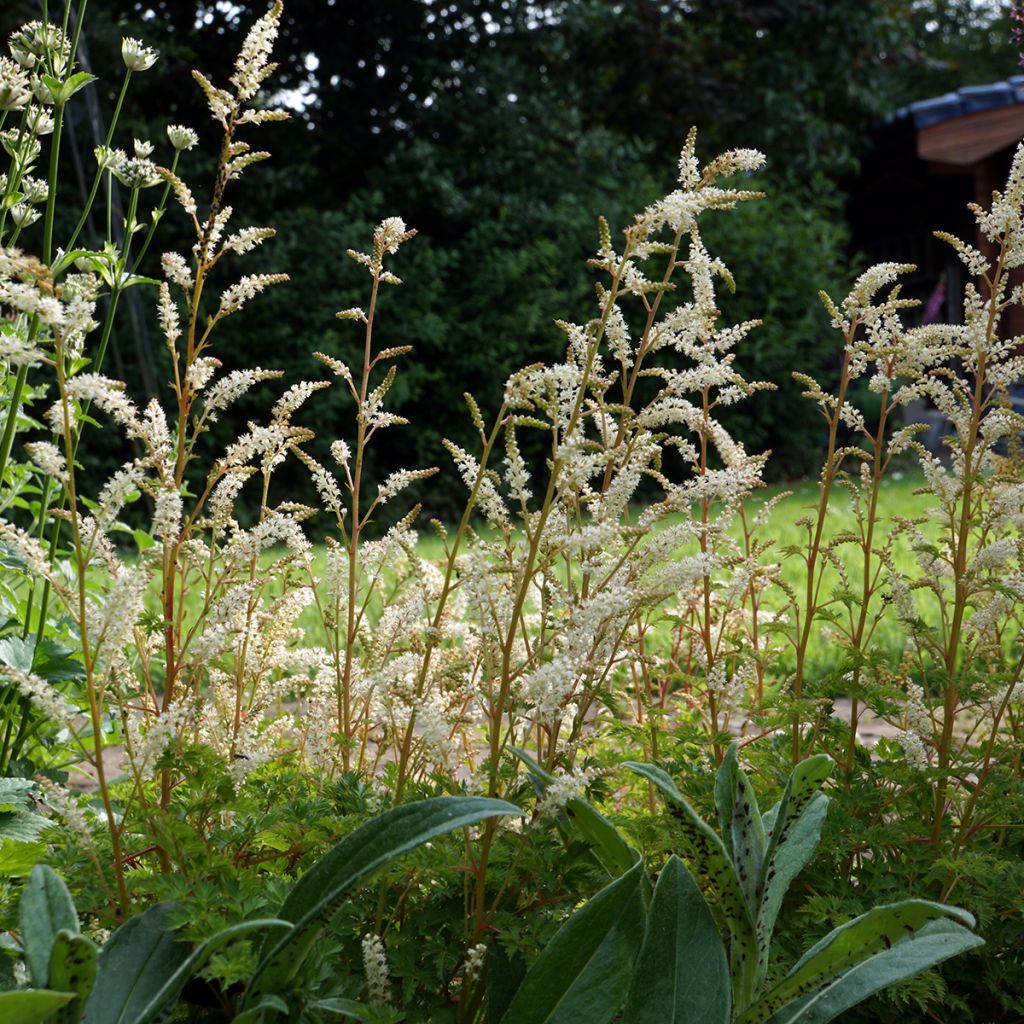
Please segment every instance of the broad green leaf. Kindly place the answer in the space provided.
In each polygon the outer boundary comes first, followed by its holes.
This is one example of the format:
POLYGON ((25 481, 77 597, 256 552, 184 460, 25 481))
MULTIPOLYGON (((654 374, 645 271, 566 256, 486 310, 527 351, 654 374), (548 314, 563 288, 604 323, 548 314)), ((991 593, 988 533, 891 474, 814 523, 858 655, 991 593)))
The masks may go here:
POLYGON ((759 964, 759 978, 763 979, 767 970, 771 940, 779 910, 785 895, 793 880, 810 860, 819 842, 821 830, 827 813, 829 801, 827 796, 820 792, 815 794, 801 816, 789 829, 784 843, 776 846, 772 860, 766 871, 762 900, 757 922, 757 934, 760 947, 759 964))
POLYGON ((951 957, 984 944, 984 940, 953 921, 943 919, 927 923, 914 935, 856 965, 829 985, 786 1006, 771 1018, 768 1024, 825 1024, 873 994, 938 964, 951 957))
POLYGON ((504 801, 479 797, 442 797, 402 805, 368 822, 345 838, 315 864, 296 882, 279 911, 279 918, 296 925, 290 933, 273 944, 268 938, 262 946, 263 956, 250 981, 241 1009, 252 1007, 267 993, 281 991, 300 968, 313 944, 348 892, 375 872, 404 854, 445 833, 490 817, 523 814, 520 809, 504 801))
POLYGON ((555 935, 529 970, 501 1021, 506 1024, 602 1024, 613 1019, 627 994, 634 961, 644 930, 644 889, 646 878, 642 863, 637 863, 625 874, 608 885, 571 916, 555 935))
POLYGON ((887 950, 908 939, 931 921, 950 919, 971 929, 975 919, 968 913, 958 908, 922 900, 907 900, 899 903, 879 906, 832 931, 808 951, 782 980, 737 1019, 737 1024, 758 1024, 769 1019, 786 1005, 826 985, 877 953, 887 950))
POLYGON ((756 797, 751 784, 739 764, 737 743, 733 742, 728 749, 716 777, 716 801, 721 823, 721 836, 730 855, 752 917, 756 917, 760 901, 761 870, 766 846, 765 833, 756 797))
POLYGON ((660 874, 648 913, 645 938, 635 967, 623 1016, 623 1024, 728 1024, 731 1019, 731 984, 726 952, 716 925, 702 894, 683 863, 673 854, 660 874))
POLYGON ((97 952, 95 944, 86 936, 61 929, 55 937, 51 951, 49 971, 49 984, 58 991, 74 993, 74 998, 57 1010, 53 1018, 53 1024, 77 1024, 81 1019, 85 1004, 94 984, 97 971, 97 952))
POLYGON ((285 1001, 275 995, 268 995, 263 997, 257 1005, 233 1017, 232 1024, 253 1024, 260 1020, 264 1011, 275 1011, 285 1014, 289 1013, 289 1007, 285 1001))
POLYGON ((44 990, 25 990, 0 993, 0 1020, 5 1024, 37 1024, 45 1020, 59 1008, 74 998, 74 994, 44 990))
POLYGON ((0 778, 0 814, 26 808, 28 804, 28 795, 38 788, 37 783, 29 779, 19 778, 0 778))
POLYGON ((46 843, 40 842, 23 842, 11 840, 0 841, 0 877, 23 877, 28 875, 31 871, 47 853, 46 843))
POLYGON ((341 998, 330 998, 314 1001, 308 1004, 308 1008, 330 1015, 360 1021, 365 1020, 368 1014, 368 1007, 353 1000, 341 998))
POLYGON ((698 873, 705 876, 718 897, 725 922, 734 940, 745 950, 756 956, 756 948, 752 919, 732 862, 720 837, 703 821, 663 770, 653 765, 626 761, 625 766, 652 782, 668 800, 675 819, 690 852, 698 873))
MULTIPOLYGON (((760 889, 764 892, 768 874, 771 870, 776 849, 788 841, 792 830, 824 782, 831 773, 834 763, 828 755, 822 754, 802 760, 792 771, 777 809, 773 808, 774 814, 770 819, 767 846, 763 862, 760 889)), ((771 810, 765 817, 772 815, 771 810)))
POLYGON ((33 984, 41 988, 47 987, 52 946, 57 935, 62 929, 76 935, 79 931, 79 922, 73 901, 65 883, 51 868, 45 865, 37 865, 32 871, 21 897, 19 908, 19 922, 26 961, 33 984))
POLYGON ((487 1024, 499 1024, 526 974, 526 961, 522 952, 516 951, 510 955, 501 942, 494 942, 489 947, 487 959, 487 1013, 486 1020, 487 1024))
MULTIPOLYGON (((630 846, 611 822, 600 813, 586 800, 574 798, 567 801, 565 812, 575 828, 592 847, 596 858, 611 877, 615 878, 629 870, 639 859, 639 853, 630 846)), ((509 751, 524 763, 530 772, 545 788, 555 781, 555 776, 546 770, 523 750, 510 746, 509 751)))
POLYGON ((215 953, 228 944, 255 932, 269 932, 281 929, 291 930, 291 923, 277 919, 256 919, 223 929, 199 945, 163 984, 159 990, 130 1019, 131 1024, 147 1024, 160 1018, 175 1005, 187 981, 201 970, 215 953))
POLYGON ((141 914, 131 918, 117 929, 103 947, 98 958, 98 977, 86 1005, 85 1024, 135 1024, 141 1012, 149 1006, 190 955, 189 946, 177 938, 167 927, 168 918, 177 907, 172 903, 158 903, 141 914))

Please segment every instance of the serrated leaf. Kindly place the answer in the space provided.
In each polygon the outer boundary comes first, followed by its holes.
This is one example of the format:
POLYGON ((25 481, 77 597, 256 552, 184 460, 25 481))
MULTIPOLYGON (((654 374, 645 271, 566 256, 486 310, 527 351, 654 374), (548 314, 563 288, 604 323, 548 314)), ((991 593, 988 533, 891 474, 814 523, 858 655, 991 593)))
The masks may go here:
POLYGON ((682 862, 673 854, 660 874, 648 913, 645 938, 634 971, 622 1019, 624 1024, 729 1024, 731 1017, 731 985, 726 950, 711 913, 698 887, 682 862))
POLYGON ((37 865, 32 871, 21 896, 19 907, 19 923, 25 958, 33 984, 41 988, 47 987, 51 953, 56 936, 62 929, 76 935, 79 931, 79 922, 73 901, 65 883, 53 869, 45 865, 37 865))
POLYGON ((643 886, 647 883, 643 865, 638 863, 592 898, 561 927, 529 970, 501 1021, 506 1024, 605 1024, 616 1015, 627 993, 635 957, 643 935, 644 923, 643 886))

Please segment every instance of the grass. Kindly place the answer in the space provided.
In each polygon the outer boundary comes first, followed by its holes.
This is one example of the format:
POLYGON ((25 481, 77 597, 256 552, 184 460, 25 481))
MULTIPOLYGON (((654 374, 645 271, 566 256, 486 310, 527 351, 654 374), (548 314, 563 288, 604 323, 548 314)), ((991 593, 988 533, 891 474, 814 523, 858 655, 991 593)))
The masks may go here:
MULTIPOLYGON (((798 550, 807 541, 807 529, 797 524, 801 517, 816 515, 819 485, 815 479, 784 486, 774 486, 759 492, 751 502, 748 511, 751 517, 767 501, 783 492, 791 492, 777 504, 760 530, 760 536, 774 539, 774 546, 766 557, 782 564, 782 579, 799 594, 805 586, 805 564, 798 550)), ((913 493, 925 483, 919 472, 895 473, 883 482, 880 503, 881 526, 878 533, 879 542, 883 541, 893 516, 912 517, 923 515, 928 506, 928 496, 913 493)), ((820 630, 812 639, 808 659, 810 683, 834 673, 839 667, 839 649, 820 630)), ((905 636, 896 617, 887 614, 871 644, 895 667, 903 651, 905 636)), ((830 502, 826 533, 827 539, 855 531, 856 523, 847 493, 836 487, 830 502)), ((303 610, 297 624, 304 632, 303 645, 313 646, 323 643, 322 627, 315 605, 303 610)), ((445 558, 442 542, 424 522, 417 550, 424 559, 437 562, 445 558)), ((862 576, 858 551, 852 548, 844 564, 853 589, 860 587, 862 576)), ((784 610, 782 589, 774 588, 766 596, 766 606, 775 611, 784 610)), ((326 565, 326 545, 315 546, 314 569, 320 573, 326 565)), ((829 593, 841 580, 834 568, 826 571, 824 594, 829 593)), ((913 555, 905 545, 896 549, 897 564, 912 565, 913 555)), ((789 654, 783 651, 772 673, 776 678, 788 668, 789 654)), ((264 557, 268 563, 282 552, 268 551, 264 557)), ((198 602, 199 595, 188 597, 189 603, 198 602)))

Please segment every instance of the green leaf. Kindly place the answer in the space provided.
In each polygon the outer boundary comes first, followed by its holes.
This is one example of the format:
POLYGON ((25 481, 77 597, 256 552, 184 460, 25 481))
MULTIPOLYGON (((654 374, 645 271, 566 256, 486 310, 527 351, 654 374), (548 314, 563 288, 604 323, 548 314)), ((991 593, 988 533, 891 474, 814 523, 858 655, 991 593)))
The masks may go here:
POLYGON ((98 959, 99 970, 97 980, 86 1005, 85 1024, 134 1024, 190 956, 190 948, 167 929, 168 918, 178 907, 172 903, 158 903, 141 914, 131 918, 116 930, 101 950, 98 959))
POLYGON ((0 1019, 5 1024, 39 1024, 67 1002, 74 998, 74 994, 44 990, 24 990, 22 991, 0 993, 0 1019))
POLYGON ((21 843, 32 843, 48 828, 52 827, 53 822, 49 819, 28 811, 19 809, 13 811, 0 813, 0 841, 13 841, 21 843))
MULTIPOLYGON (((612 878, 616 878, 631 868, 640 858, 639 853, 630 846, 611 822, 593 807, 587 800, 572 798, 566 802, 566 815, 583 838, 592 846, 595 857, 612 878)), ((509 751, 524 763, 543 789, 555 781, 555 776, 548 772, 523 750, 510 746, 509 751)))
POLYGON ((768 842, 764 858, 761 882, 761 892, 765 887, 768 874, 772 867, 776 849, 788 841, 792 830, 824 782, 831 773, 834 763, 828 755, 822 754, 802 760, 792 771, 777 809, 769 812, 764 816, 768 821, 768 842))
POLYGON ((737 1024, 761 1024, 788 1004, 826 985, 877 953, 890 949, 911 937, 931 921, 950 919, 969 928, 974 926, 974 918, 966 910, 922 900, 907 900, 898 903, 879 906, 832 931, 808 951, 782 980, 737 1019, 737 1024))
POLYGON ((488 818, 503 815, 522 815, 522 810, 504 801, 478 797, 442 797, 402 805, 368 822, 345 838, 315 864, 296 882, 279 911, 278 917, 295 925, 290 933, 271 946, 269 938, 263 944, 263 958, 253 974, 240 1009, 248 1009, 269 992, 280 992, 298 971, 323 928, 336 911, 347 892, 374 873, 404 854, 452 830, 488 818))
POLYGON ((28 803, 28 795, 38 788, 37 783, 30 779, 9 777, 10 778, 0 778, 0 813, 9 812, 27 807, 28 803))
POLYGON ((502 1024, 603 1024, 616 1015, 627 993, 634 961, 644 930, 644 889, 646 877, 642 863, 637 863, 625 874, 608 885, 571 916, 555 935, 531 967, 502 1019, 502 1024))
POLYGON ((329 998, 315 1001, 308 1004, 308 1008, 332 1015, 362 1021, 367 1017, 367 1007, 353 1000, 341 998, 329 998))
POLYGON ((6 636, 0 639, 0 662, 10 667, 23 672, 32 672, 33 664, 35 648, 35 637, 6 636))
POLYGON ((50 93, 55 104, 65 104, 79 91, 91 82, 96 80, 97 77, 86 72, 78 72, 62 82, 48 75, 42 76, 42 80, 50 93))
POLYGON ((74 998, 56 1012, 52 1024, 77 1024, 81 1019, 85 1003, 94 984, 97 971, 97 952, 95 944, 85 936, 61 929, 55 937, 51 952, 49 970, 49 984, 57 990, 74 993, 74 998))
POLYGON ((250 1024, 259 1020, 266 1009, 286 1014, 290 1011, 286 1002, 277 996, 268 995, 263 997, 257 1005, 233 1017, 232 1024, 250 1024))
POLYGON ((734 940, 751 955, 757 955, 752 918, 732 862, 720 837, 704 822, 679 791, 670 777, 661 769, 653 765, 626 761, 625 766, 652 782, 669 801, 676 821, 689 848, 698 873, 705 876, 718 897, 726 925, 734 940))
POLYGON ((984 944, 984 940, 955 922, 943 919, 927 923, 914 935, 856 965, 828 986, 789 1005, 770 1018, 769 1024, 824 1024, 875 993, 938 964, 951 957, 984 944))
POLYGON ((756 917, 761 897, 761 874, 766 845, 765 831, 754 790, 738 762, 738 744, 734 741, 729 747, 717 774, 715 795, 720 817, 723 841, 730 855, 752 917, 756 917))
POLYGON ((72 934, 79 934, 79 923, 74 904, 67 887, 59 875, 46 865, 37 865, 32 871, 22 893, 19 908, 19 922, 26 961, 33 984, 41 988, 47 986, 52 948, 58 932, 65 930, 72 934))
POLYGON ((821 830, 827 813, 829 801, 827 796, 819 792, 811 800, 800 817, 789 829, 784 843, 776 846, 771 862, 767 866, 762 900, 757 922, 757 932, 760 949, 759 960, 759 978, 763 980, 767 970, 771 940, 777 918, 784 896, 793 880, 810 860, 819 842, 821 830))
POLYGON ((33 868, 47 853, 46 843, 40 842, 25 842, 10 840, 0 842, 0 877, 23 877, 29 874, 33 868))
POLYGON ((257 919, 225 928, 203 942, 180 965, 148 1002, 127 1019, 133 1024, 149 1024, 174 1007, 188 979, 197 974, 208 962, 212 956, 227 944, 255 932, 274 931, 281 929, 290 930, 292 926, 289 922, 276 919, 257 919))
POLYGON ((92 250, 84 249, 75 249, 67 252, 59 251, 58 257, 52 265, 51 272, 54 278, 58 277, 73 264, 80 259, 88 259, 99 255, 92 250))
POLYGON ((683 863, 673 854, 660 874, 648 914, 645 938, 635 967, 623 1017, 623 1024, 729 1024, 731 1017, 731 984, 726 951, 717 927, 702 894, 683 863))

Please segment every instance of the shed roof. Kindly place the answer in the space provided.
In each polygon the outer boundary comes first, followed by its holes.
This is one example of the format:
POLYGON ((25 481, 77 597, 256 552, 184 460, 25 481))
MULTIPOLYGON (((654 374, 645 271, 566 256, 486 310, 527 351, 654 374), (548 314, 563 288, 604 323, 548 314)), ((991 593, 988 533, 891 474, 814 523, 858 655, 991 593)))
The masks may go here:
POLYGON ((919 158, 948 165, 963 166, 974 164, 1020 141, 1024 136, 1024 74, 986 85, 971 86, 901 107, 891 115, 890 121, 912 120, 917 133, 917 150, 919 158))

